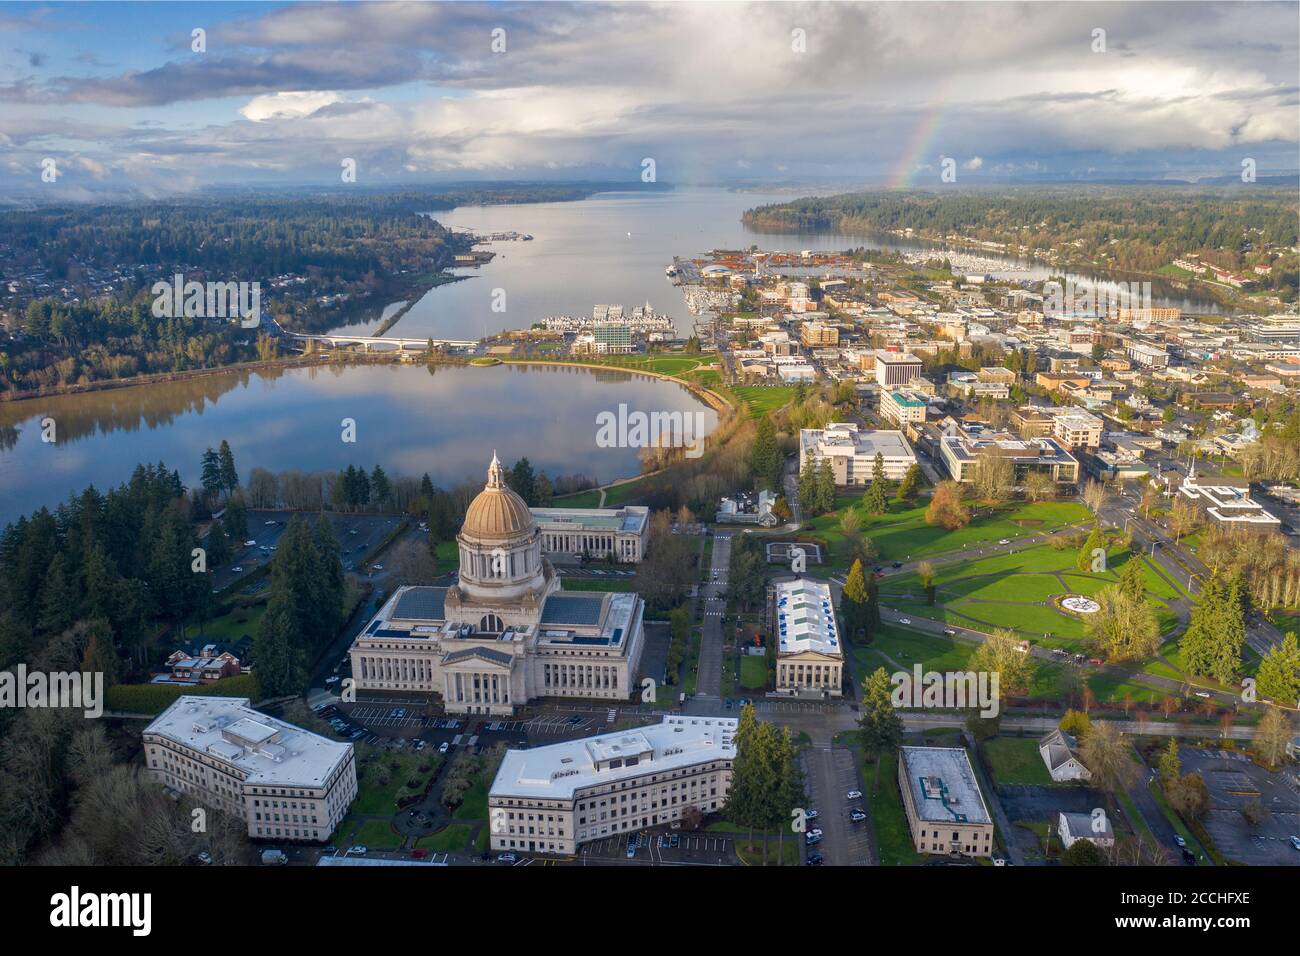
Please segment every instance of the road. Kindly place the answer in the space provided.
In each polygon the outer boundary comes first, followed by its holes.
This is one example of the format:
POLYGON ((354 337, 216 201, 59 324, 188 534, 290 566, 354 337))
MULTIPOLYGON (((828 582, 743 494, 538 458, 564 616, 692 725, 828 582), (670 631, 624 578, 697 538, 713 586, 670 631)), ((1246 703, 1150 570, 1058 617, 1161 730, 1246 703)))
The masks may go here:
POLYGON ((701 643, 695 696, 712 699, 721 697, 723 641, 723 634, 721 622, 726 606, 725 596, 731 548, 731 535, 714 535, 711 565, 704 573, 704 582, 700 589, 703 602, 703 622, 701 630, 701 643))

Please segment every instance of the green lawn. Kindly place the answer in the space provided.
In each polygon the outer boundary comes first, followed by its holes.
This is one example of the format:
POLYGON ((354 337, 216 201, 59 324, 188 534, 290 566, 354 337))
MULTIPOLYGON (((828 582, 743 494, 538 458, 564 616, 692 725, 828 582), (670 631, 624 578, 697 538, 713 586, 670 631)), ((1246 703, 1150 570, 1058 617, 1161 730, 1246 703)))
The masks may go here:
POLYGON ((1054 783, 1043 761, 1035 738, 995 737, 984 742, 982 746, 991 772, 998 784, 1008 785, 1016 784, 1050 786, 1054 783))
MULTIPOLYGON (((559 508, 569 508, 582 509, 595 508, 599 506, 600 498, 600 490, 589 490, 562 497, 553 499, 550 507, 559 508)), ((450 544, 455 545, 454 541, 450 544)))
POLYGON ((197 625, 197 636, 220 642, 236 642, 245 635, 256 637, 261 619, 265 614, 267 606, 264 601, 254 605, 245 607, 237 606, 211 621, 197 625))
POLYGON ((419 838, 416 842, 417 847, 429 849, 438 852, 460 852, 466 849, 473 828, 466 824, 451 824, 432 834, 419 838))
POLYGON ((391 754, 376 754, 362 767, 358 784, 358 796, 351 809, 360 815, 394 814, 398 812, 396 801, 399 796, 419 793, 438 768, 441 758, 437 755, 391 754), (418 785, 412 788, 407 785, 410 780, 418 785), (429 767, 423 774, 419 770, 421 766, 429 767))
POLYGON ((401 847, 404 841, 404 837, 394 831, 389 820, 370 820, 363 823, 356 832, 353 838, 353 845, 362 845, 371 848, 393 849, 401 847))
POLYGON ((759 418, 788 404, 795 396, 796 388, 788 386, 736 386, 725 389, 745 406, 753 417, 759 418))
MULTIPOLYGON (((763 865, 764 849, 763 835, 756 831, 753 835, 753 850, 749 850, 749 830, 727 821, 717 821, 705 827, 706 832, 727 834, 733 836, 733 845, 738 856, 745 865, 758 866, 763 865)), ((781 860, 783 865, 794 866, 799 864, 798 835, 793 833, 785 833, 783 840, 783 852, 778 850, 778 835, 770 832, 767 836, 767 865, 774 866, 781 860)))
POLYGON ((490 782, 479 777, 466 793, 462 802, 452 813, 453 818, 459 820, 469 819, 474 820, 488 820, 488 794, 490 782))
POLYGON ((740 684, 742 688, 752 690, 762 689, 766 687, 768 674, 767 660, 765 656, 755 656, 745 655, 741 657, 740 678, 740 684))

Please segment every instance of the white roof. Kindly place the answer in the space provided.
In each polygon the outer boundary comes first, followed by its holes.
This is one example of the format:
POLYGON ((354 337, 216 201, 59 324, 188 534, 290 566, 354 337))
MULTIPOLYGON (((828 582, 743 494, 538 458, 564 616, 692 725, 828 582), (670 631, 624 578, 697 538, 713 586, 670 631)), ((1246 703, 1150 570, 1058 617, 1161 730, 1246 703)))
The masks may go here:
POLYGON ((776 584, 776 593, 779 643, 778 652, 784 654, 810 651, 842 658, 840 638, 834 614, 833 600, 829 584, 808 577, 776 584))
POLYGON ((333 741, 251 709, 248 698, 186 695, 180 697, 145 729, 144 734, 157 734, 191 750, 206 754, 243 772, 248 785, 293 787, 308 789, 322 787, 334 770, 347 759, 352 749, 351 744, 333 741))
POLYGON ((738 722, 735 718, 668 716, 661 724, 558 743, 533 749, 507 751, 490 791, 491 798, 571 799, 579 789, 671 771, 720 759, 733 760, 736 752, 733 738, 738 722), (621 766, 610 766, 611 760, 621 766))

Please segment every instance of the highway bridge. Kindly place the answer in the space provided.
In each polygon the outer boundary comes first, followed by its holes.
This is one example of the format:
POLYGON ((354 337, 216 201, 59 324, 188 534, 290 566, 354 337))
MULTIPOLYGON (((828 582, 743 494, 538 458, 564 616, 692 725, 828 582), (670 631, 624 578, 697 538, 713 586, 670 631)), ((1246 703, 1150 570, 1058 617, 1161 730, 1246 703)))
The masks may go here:
POLYGON ((372 347, 395 348, 399 350, 411 349, 424 350, 431 342, 435 347, 458 348, 474 348, 480 343, 475 340, 465 340, 418 338, 405 338, 381 336, 355 335, 285 333, 286 337, 300 342, 311 341, 326 344, 333 348, 361 345, 363 351, 371 351, 372 347))

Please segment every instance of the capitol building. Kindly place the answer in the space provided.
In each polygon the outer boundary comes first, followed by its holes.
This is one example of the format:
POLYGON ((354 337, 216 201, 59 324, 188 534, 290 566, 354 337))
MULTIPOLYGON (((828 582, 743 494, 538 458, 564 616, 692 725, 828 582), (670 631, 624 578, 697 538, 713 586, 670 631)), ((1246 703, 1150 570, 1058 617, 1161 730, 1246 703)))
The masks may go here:
POLYGON ((459 582, 449 587, 407 586, 398 589, 363 630, 350 649, 355 690, 439 693, 447 713, 509 715, 532 699, 544 697, 592 698, 619 701, 629 699, 643 647, 643 601, 636 593, 566 591, 543 551, 543 533, 523 499, 506 485, 503 468, 494 453, 484 489, 469 505, 457 540, 459 548, 459 582))

